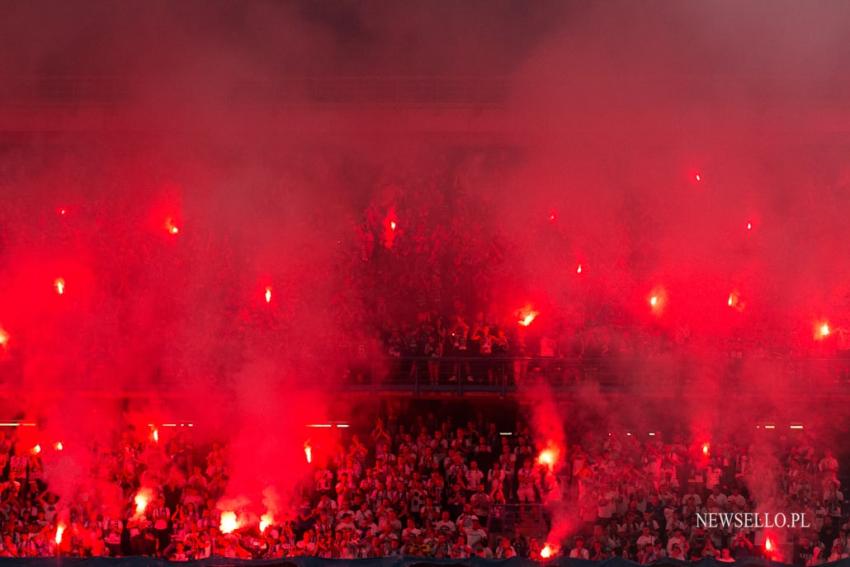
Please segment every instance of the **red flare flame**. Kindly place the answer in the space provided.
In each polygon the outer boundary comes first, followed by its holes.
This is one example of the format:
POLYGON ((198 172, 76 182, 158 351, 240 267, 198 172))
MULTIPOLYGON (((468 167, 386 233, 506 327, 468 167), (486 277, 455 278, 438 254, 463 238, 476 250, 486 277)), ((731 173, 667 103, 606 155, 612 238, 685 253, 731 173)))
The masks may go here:
POLYGON ((228 534, 234 531, 239 528, 239 524, 237 516, 235 512, 231 511, 224 511, 221 515, 220 524, 219 529, 222 534, 228 534))
POLYGON ((541 451, 539 455, 537 460, 540 465, 546 465, 551 471, 557 461, 558 455, 556 449, 548 448, 541 451))
POLYGON ((521 310, 519 316, 518 324, 522 326, 527 327, 534 321, 539 314, 540 313, 529 308, 524 308, 526 309, 521 310))
POLYGON ((143 488, 138 491, 134 498, 135 508, 135 516, 138 517, 143 515, 151 499, 152 492, 149 488, 143 488))
POLYGON ((268 511, 261 516, 259 526, 261 533, 265 531, 273 522, 273 515, 268 511))
POLYGON ((557 548, 549 543, 546 543, 540 552, 540 557, 543 559, 548 559, 554 556, 557 552, 557 548))

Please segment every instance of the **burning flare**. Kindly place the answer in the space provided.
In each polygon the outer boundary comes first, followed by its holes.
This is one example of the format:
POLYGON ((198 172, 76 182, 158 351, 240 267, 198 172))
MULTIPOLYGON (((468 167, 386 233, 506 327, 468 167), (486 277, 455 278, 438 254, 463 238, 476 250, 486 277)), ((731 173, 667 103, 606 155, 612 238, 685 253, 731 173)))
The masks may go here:
POLYGON ((177 235, 179 232, 179 228, 174 222, 172 218, 167 218, 165 224, 165 226, 168 233, 172 235, 177 235))
POLYGON ((304 446, 304 450, 306 461, 309 465, 312 461, 312 448, 309 443, 305 443, 304 446))
POLYGON ((538 464, 547 466, 549 470, 553 470, 554 466, 558 459, 558 451, 550 447, 541 451, 538 456, 538 464))
POLYGON ((773 544, 770 538, 771 537, 766 537, 764 545, 765 551, 769 553, 773 551, 773 544))
POLYGON ((54 287, 58 295, 64 295, 65 289, 65 282, 64 278, 59 277, 54 280, 54 287))
POLYGON ((831 329, 828 322, 823 322, 818 325, 817 326, 815 335, 817 340, 823 340, 827 338, 831 333, 831 329))
POLYGON ((35 455, 39 454, 40 453, 42 449, 40 445, 41 444, 36 444, 32 449, 32 454, 35 455))
POLYGON ((152 496, 152 491, 148 488, 141 488, 134 497, 135 509, 135 517, 140 517, 144 514, 152 496))
POLYGON ((268 511, 261 516, 259 526, 260 532, 264 532, 269 526, 273 524, 273 517, 272 512, 268 511))
POLYGON ((548 559, 554 556, 557 552, 557 548, 548 543, 546 543, 540 552, 540 557, 543 559, 548 559))
POLYGON ((224 511, 221 515, 220 524, 219 529, 222 534, 229 534, 238 529, 239 525, 236 513, 232 511, 224 511))
POLYGON ((54 540, 57 545, 61 544, 63 538, 63 534, 66 528, 65 525, 60 523, 57 526, 54 540))
POLYGON ((538 315, 540 313, 536 311, 529 308, 525 308, 520 310, 518 324, 527 328, 535 319, 538 315))
POLYGON ((64 447, 62 442, 61 441, 57 441, 54 445, 54 449, 57 451, 63 451, 64 447))
POLYGON ((156 427, 152 427, 151 436, 151 438, 153 442, 158 444, 159 440, 159 435, 158 430, 156 427))
POLYGON ((267 304, 271 302, 272 296, 272 288, 268 285, 265 289, 264 297, 267 304))
POLYGON ((10 338, 7 332, 2 328, 0 328, 0 348, 5 348, 8 346, 9 338, 10 338))
POLYGON ((710 443, 706 442, 702 444, 702 454, 707 457, 710 453, 710 443))

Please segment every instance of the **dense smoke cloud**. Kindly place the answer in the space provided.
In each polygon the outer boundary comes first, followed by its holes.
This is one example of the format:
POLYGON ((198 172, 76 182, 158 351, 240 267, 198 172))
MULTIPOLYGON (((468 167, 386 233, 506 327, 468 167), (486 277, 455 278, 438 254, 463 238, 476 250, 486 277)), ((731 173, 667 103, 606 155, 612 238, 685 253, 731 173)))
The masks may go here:
MULTIPOLYGON (((516 325, 517 311, 529 305, 541 313, 529 332, 600 350, 652 354, 651 360, 613 359, 614 371, 634 377, 635 391, 681 395, 678 411, 694 435, 710 436, 727 399, 717 354, 727 348, 819 354, 812 330, 827 318, 837 331, 848 324, 848 174, 833 125, 845 85, 847 5, 836 3, 536 3, 504 2, 387 2, 150 2, 133 8, 106 2, 37 2, 4 7, 0 70, 5 77, 3 119, 15 123, 21 101, 49 114, 66 99, 103 111, 77 135, 7 137, 0 160, 2 208, 0 325, 11 336, 2 371, 18 396, 6 406, 71 441, 57 468, 69 482, 90 467, 78 448, 134 414, 200 421, 211 435, 231 434, 233 479, 227 495, 249 498, 261 513, 265 488, 276 487, 285 506, 303 465, 303 423, 326 418, 325 401, 356 352, 377 353, 378 329, 427 311, 479 313, 503 325, 516 325), (161 394, 159 402, 132 402, 130 410, 66 397, 64 393, 103 390, 161 394), (655 294, 662 303, 655 311, 647 302, 655 294), (57 277, 67 286, 58 297, 57 277)), ((788 402, 794 391, 769 360, 742 360, 739 377, 758 401, 724 425, 744 429, 763 416, 816 420, 788 402)), ((582 386, 575 405, 615 423, 650 429, 654 416, 633 407, 619 414, 596 386, 582 386)))

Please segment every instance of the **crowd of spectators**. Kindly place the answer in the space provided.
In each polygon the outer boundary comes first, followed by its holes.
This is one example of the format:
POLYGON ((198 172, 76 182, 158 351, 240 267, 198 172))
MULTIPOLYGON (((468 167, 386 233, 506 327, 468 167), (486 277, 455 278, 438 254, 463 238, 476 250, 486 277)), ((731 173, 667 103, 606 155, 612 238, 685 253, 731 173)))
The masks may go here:
POLYGON ((582 436, 587 441, 564 448, 553 467, 538 459, 539 450, 527 425, 521 422, 508 433, 482 418, 470 421, 415 412, 409 419, 377 419, 372 430, 347 430, 325 459, 316 459, 298 492, 301 506, 260 529, 257 522, 246 522, 229 533, 222 533, 222 509, 217 504, 226 492, 229 474, 227 446, 192 444, 185 429, 156 440, 149 431, 128 428, 112 446, 92 446, 90 464, 94 486, 58 497, 43 466, 42 453, 23 445, 15 430, 7 431, 0 442, 0 557, 157 555, 177 562, 216 555, 234 558, 309 556, 347 559, 395 556, 508 558, 518 556, 540 559, 548 552, 597 561, 619 555, 645 564, 660 558, 695 559, 710 556, 726 561, 763 552, 765 530, 705 529, 697 527, 696 513, 776 510, 805 513, 811 528, 793 531, 775 530, 773 558, 808 566, 848 556, 848 526, 836 457, 803 442, 778 444, 768 460, 754 449, 719 443, 713 445, 662 440, 662 436, 614 435, 582 436), (145 494, 145 507, 139 508, 138 495, 145 494), (769 476, 760 468, 777 465, 769 476))
MULTIPOLYGON (((619 379, 617 368, 633 359, 646 363, 658 362, 655 374, 664 368, 664 361, 680 356, 691 342, 690 332, 686 329, 652 335, 616 325, 588 325, 574 329, 562 320, 537 323, 532 319, 523 319, 536 311, 519 310, 514 319, 494 320, 480 311, 471 316, 459 314, 447 316, 427 311, 419 312, 414 322, 380 327, 380 355, 372 359, 381 361, 380 368, 358 363, 351 368, 354 381, 362 382, 369 377, 433 387, 441 385, 508 387, 518 385, 529 378, 544 378, 553 384, 574 384, 588 379, 616 383, 619 379)), ((740 370, 740 361, 745 358, 785 362, 788 375, 803 372, 815 379, 828 378, 842 382, 850 381, 850 335, 842 329, 834 329, 835 343, 818 352, 775 351, 733 336, 717 343, 719 360, 727 360, 730 377, 740 370)))

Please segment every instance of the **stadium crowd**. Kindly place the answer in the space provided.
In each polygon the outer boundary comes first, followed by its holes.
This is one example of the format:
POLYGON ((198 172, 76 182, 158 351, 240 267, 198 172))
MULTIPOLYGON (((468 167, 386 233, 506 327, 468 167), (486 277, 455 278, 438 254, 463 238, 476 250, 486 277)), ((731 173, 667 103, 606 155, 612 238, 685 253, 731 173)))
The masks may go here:
MULTIPOLYGON (((765 474, 751 449, 722 444, 705 445, 663 441, 661 436, 601 435, 566 448, 553 466, 541 461, 529 427, 521 422, 509 435, 482 418, 466 422, 417 413, 411 420, 377 418, 371 431, 346 431, 327 459, 313 459, 312 478, 305 479, 300 490, 301 506, 289 514, 279 514, 262 531, 255 521, 222 534, 222 511, 217 504, 228 488, 228 450, 225 445, 193 445, 188 430, 176 430, 166 438, 154 440, 149 431, 129 427, 111 447, 93 446, 90 472, 98 489, 59 499, 45 474, 41 451, 23 445, 15 429, 7 430, 0 442, 0 557, 154 555, 179 562, 213 555, 236 558, 308 556, 345 559, 396 556, 414 556, 461 559, 473 556, 492 558, 565 556, 598 560, 620 555, 645 564, 661 558, 692 559, 713 556, 722 561, 763 553, 764 531, 698 528, 695 516, 698 512, 762 511, 766 502, 753 502, 754 487, 765 474), (545 549, 547 533, 562 538, 545 549), (143 508, 137 498, 147 490, 143 508)), ((773 558, 806 566, 847 557, 850 546, 846 511, 836 456, 801 442, 784 446, 777 456, 776 484, 769 494, 771 509, 804 512, 812 528, 789 532, 786 543, 777 538, 773 558)))
MULTIPOLYGON (((379 328, 380 352, 370 358, 364 345, 359 345, 352 359, 381 360, 381 369, 366 362, 353 364, 349 371, 349 379, 356 383, 378 378, 383 381, 435 386, 441 385, 510 387, 520 384, 528 378, 544 378, 553 385, 568 384, 603 377, 608 381, 617 382, 616 367, 634 358, 645 362, 674 356, 693 341, 687 328, 670 333, 653 334, 627 331, 625 326, 602 324, 572 328, 563 320, 549 321, 542 325, 522 318, 536 316, 536 311, 521 311, 516 312, 520 320, 496 321, 479 311, 472 315, 442 316, 435 312, 423 311, 411 323, 391 324, 379 328)), ((843 329, 834 329, 835 342, 822 350, 778 353, 763 345, 735 336, 712 343, 729 363, 728 373, 731 377, 738 371, 741 359, 755 360, 786 361, 786 373, 802 372, 844 384, 850 379, 850 334, 843 329)))

